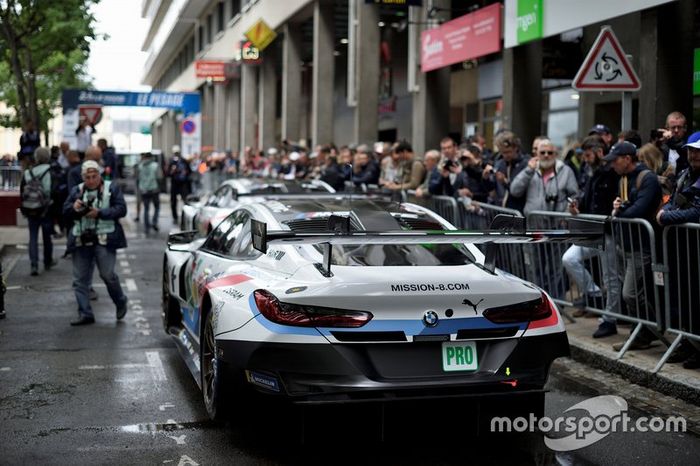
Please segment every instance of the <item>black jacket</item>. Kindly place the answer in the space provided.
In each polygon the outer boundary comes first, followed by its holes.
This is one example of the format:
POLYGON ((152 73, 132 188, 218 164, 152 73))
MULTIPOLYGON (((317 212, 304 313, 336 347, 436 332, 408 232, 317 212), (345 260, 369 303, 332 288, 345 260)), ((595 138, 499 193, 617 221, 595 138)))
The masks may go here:
POLYGON ((581 172, 581 180, 583 188, 579 196, 579 200, 578 208, 581 213, 602 215, 609 216, 612 211, 614 201, 618 194, 620 176, 608 165, 603 165, 593 169, 587 165, 583 165, 581 172))
POLYGON ((662 225, 667 225, 687 223, 700 223, 700 172, 693 172, 688 168, 680 174, 677 185, 673 193, 670 201, 663 207, 664 212, 659 220, 662 225))

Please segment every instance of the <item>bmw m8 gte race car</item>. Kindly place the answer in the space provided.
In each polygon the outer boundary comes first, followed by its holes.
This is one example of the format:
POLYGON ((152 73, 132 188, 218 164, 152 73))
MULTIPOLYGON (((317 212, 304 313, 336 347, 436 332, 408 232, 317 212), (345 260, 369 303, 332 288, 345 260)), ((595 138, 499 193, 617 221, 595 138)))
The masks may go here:
POLYGON ((199 230, 201 235, 206 235, 222 220, 230 214, 235 207, 242 203, 248 203, 261 202, 269 196, 319 195, 336 192, 329 184, 319 180, 284 180, 239 178, 224 181, 215 191, 200 202, 185 204, 182 211, 181 220, 181 230, 199 230))
POLYGON ((323 201, 309 199, 241 205, 206 237, 192 241, 192 233, 171 234, 163 265, 163 320, 202 389, 206 409, 212 418, 222 417, 228 401, 245 399, 244 387, 302 404, 446 397, 495 397, 542 394, 552 360, 570 353, 562 317, 549 296, 536 286, 494 268, 491 244, 600 240, 602 234, 555 231, 535 232, 515 231, 477 232, 459 231, 434 213, 418 205, 375 200, 323 201), (486 256, 476 247, 485 244, 486 256))

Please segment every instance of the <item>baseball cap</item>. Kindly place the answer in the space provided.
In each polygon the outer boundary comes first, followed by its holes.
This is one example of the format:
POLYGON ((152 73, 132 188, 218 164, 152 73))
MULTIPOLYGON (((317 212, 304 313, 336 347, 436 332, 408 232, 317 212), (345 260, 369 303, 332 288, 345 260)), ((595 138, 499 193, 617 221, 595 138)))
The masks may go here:
POLYGON ((179 153, 180 151, 180 146, 178 145, 173 145, 172 148, 172 152, 175 153, 179 153))
POLYGON ((699 131, 690 135, 687 142, 683 147, 691 147, 696 149, 700 149, 700 131, 699 131))
POLYGON ((295 151, 290 153, 289 158, 292 161, 297 161, 300 157, 300 153, 295 151))
POLYGON ((100 171, 100 167, 98 163, 95 161, 91 160, 87 160, 82 163, 81 170, 81 175, 84 175, 90 170, 100 171))
POLYGON ((612 134, 610 129, 608 126, 601 124, 596 124, 589 130, 588 135, 595 134, 601 134, 605 133, 612 134))
POLYGON ((626 155, 636 155, 637 149, 635 145, 629 142, 624 141, 617 144, 613 145, 609 153, 605 156, 603 158, 604 161, 612 161, 616 159, 616 157, 626 155))

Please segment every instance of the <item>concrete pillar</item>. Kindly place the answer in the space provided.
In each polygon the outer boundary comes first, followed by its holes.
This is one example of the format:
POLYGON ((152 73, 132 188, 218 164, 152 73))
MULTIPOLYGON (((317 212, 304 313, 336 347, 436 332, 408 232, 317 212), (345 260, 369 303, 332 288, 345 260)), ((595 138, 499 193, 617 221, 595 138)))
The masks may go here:
POLYGON ((241 147, 242 151, 246 146, 257 148, 257 142, 256 138, 258 121, 257 116, 257 77, 258 71, 257 66, 251 65, 241 65, 241 147))
POLYGON ((639 131, 645 141, 651 129, 663 127, 667 114, 673 111, 680 111, 686 116, 689 131, 692 131, 693 116, 693 96, 692 89, 693 51, 694 37, 693 32, 694 4, 693 0, 681 0, 650 9, 641 11, 640 48, 643 52, 640 57, 640 65, 639 76, 642 83, 642 88, 639 94, 639 131))
POLYGON ((240 93, 241 84, 240 79, 232 79, 229 83, 226 88, 226 148, 235 151, 240 151, 241 125, 241 116, 240 93))
POLYGON ((512 130, 521 140, 525 152, 529 148, 532 140, 538 135, 542 134, 541 122, 542 108, 542 41, 537 41, 503 50, 504 83, 503 98, 503 127, 512 130))
POLYGON ((225 135, 226 105, 225 94, 225 89, 223 83, 218 83, 213 86, 213 103, 214 109, 213 113, 214 117, 212 122, 213 132, 213 144, 216 151, 224 150, 226 147, 225 135))
MULTIPOLYGON (((450 66, 424 73, 420 71, 420 29, 413 45, 409 44, 417 49, 417 63, 416 84, 419 91, 412 94, 412 143, 415 153, 421 156, 429 149, 438 149, 440 140, 447 135, 449 126, 450 66)), ((424 24, 427 20, 427 7, 423 7, 412 20, 419 25, 409 25, 410 28, 425 28, 424 24)), ((444 0, 436 0, 434 6, 449 9, 449 2, 444 0)), ((445 17, 434 19, 450 19, 445 17)), ((444 16, 448 13, 440 13, 444 16)))
POLYGON ((270 52, 264 59, 259 71, 259 148, 266 149, 277 144, 275 131, 276 125, 276 96, 277 86, 276 63, 274 56, 274 48, 271 46, 265 50, 270 52))
POLYGON ((298 24, 288 23, 284 25, 284 39, 282 53, 282 118, 281 131, 282 139, 297 141, 300 137, 300 112, 302 88, 301 81, 302 70, 301 65, 302 61, 301 56, 301 29, 298 24))
POLYGON ((356 92, 357 102, 354 119, 354 141, 359 144, 372 142, 377 140, 378 126, 379 84, 380 62, 380 33, 378 25, 379 19, 378 5, 366 4, 361 0, 355 0, 357 10, 356 57, 356 92))
POLYGON ((212 146, 214 145, 214 134, 213 130, 214 116, 214 93, 213 86, 205 83, 201 91, 202 95, 202 117, 201 115, 202 123, 202 151, 210 151, 212 146))
MULTIPOLYGON (((333 135, 333 121, 334 79, 335 62, 334 49, 335 44, 334 31, 334 7, 333 2, 322 0, 316 0, 314 5, 313 28, 313 55, 311 135, 313 145, 332 143, 333 135)), ((378 49, 378 42, 375 47, 378 49)))

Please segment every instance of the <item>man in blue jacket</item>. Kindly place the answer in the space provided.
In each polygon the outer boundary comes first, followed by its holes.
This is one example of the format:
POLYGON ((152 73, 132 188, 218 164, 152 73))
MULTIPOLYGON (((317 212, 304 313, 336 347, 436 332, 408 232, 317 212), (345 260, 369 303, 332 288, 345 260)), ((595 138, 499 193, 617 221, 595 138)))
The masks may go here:
MULTIPOLYGON (((621 176, 618 196, 613 203, 612 216, 623 219, 643 219, 653 225, 658 207, 662 198, 661 188, 657 176, 642 163, 638 161, 634 144, 627 142, 622 142, 613 146, 603 160, 610 163, 617 174, 621 176)), ((656 314, 651 266, 651 249, 656 246, 643 234, 644 230, 628 223, 619 223, 615 232, 615 240, 619 247, 618 251, 624 265, 622 295, 630 315, 642 319, 656 321, 656 314)), ((650 347, 650 343, 655 337, 653 329, 644 327, 628 349, 645 349, 650 347)), ((618 351, 623 345, 617 344, 612 347, 618 351)))
POLYGON ((126 239, 119 219, 125 217, 127 210, 124 198, 117 184, 102 180, 98 163, 87 159, 82 165, 83 183, 73 188, 63 207, 63 215, 73 223, 69 231, 67 248, 73 255, 73 287, 78 305, 79 318, 71 322, 73 326, 93 324, 95 321, 89 298, 89 293, 95 262, 97 265, 100 276, 105 283, 109 294, 116 307, 116 317, 119 321, 125 316, 127 299, 122 290, 119 279, 115 271, 116 249, 126 248, 126 239))

